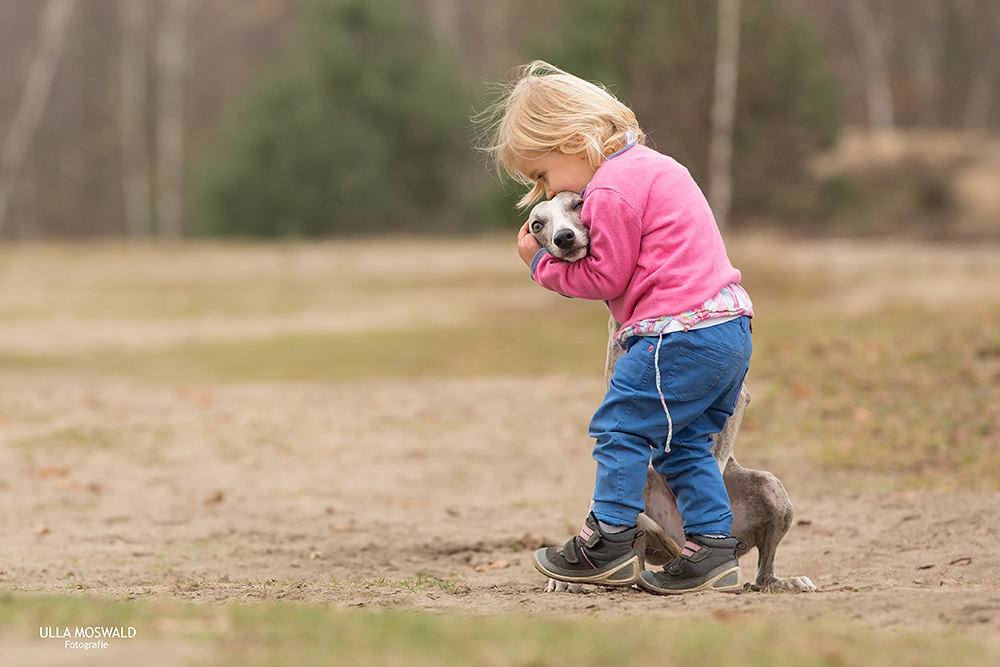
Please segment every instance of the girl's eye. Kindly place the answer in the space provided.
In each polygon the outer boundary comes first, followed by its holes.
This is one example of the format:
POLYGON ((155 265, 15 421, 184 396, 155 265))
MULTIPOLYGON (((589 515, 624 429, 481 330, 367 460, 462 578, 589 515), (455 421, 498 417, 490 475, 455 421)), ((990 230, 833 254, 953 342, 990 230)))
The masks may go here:
POLYGON ((532 223, 530 227, 533 232, 537 232, 541 230, 543 228, 543 224, 538 221, 536 221, 532 223))

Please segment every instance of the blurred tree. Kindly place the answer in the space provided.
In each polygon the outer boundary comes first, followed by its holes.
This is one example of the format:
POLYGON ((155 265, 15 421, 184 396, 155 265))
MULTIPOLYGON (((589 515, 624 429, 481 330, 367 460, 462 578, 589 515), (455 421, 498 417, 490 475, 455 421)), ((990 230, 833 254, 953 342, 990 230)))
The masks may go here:
POLYGON ((450 201, 449 179, 454 177, 458 157, 470 153, 464 134, 464 100, 456 60, 437 46, 427 26, 415 18, 405 0, 316 0, 307 5, 302 24, 304 50, 296 61, 282 63, 253 91, 229 129, 221 150, 198 167, 196 184, 202 232, 219 235, 304 236, 378 231, 439 229, 451 223, 443 217, 450 201))
MULTIPOLYGON (((611 4, 602 0, 580 0, 567 15, 563 38, 538 45, 537 54, 584 78, 601 81, 632 107, 655 147, 687 165, 698 182, 707 183, 718 4, 701 0, 679 0, 667 3, 650 0, 611 4)), ((805 159, 818 148, 829 146, 836 138, 840 122, 837 83, 826 67, 822 39, 800 15, 771 0, 760 0, 745 4, 741 22, 738 94, 735 111, 732 200, 734 216, 764 213, 801 212, 805 159)))
POLYGON ((718 0, 719 17, 714 77, 714 90, 711 114, 712 125, 709 148, 709 174, 710 178, 708 198, 719 228, 724 230, 728 224, 732 192, 732 142, 736 108, 740 31, 740 0, 718 0))
POLYGON ((164 17, 159 26, 157 45, 157 170, 158 184, 155 205, 158 234, 163 237, 176 239, 181 237, 183 230, 184 148, 185 141, 184 122, 184 85, 187 0, 167 0, 164 9, 164 17))
POLYGON ((49 0, 42 19, 38 48, 31 66, 22 99, 0 150, 0 231, 3 227, 11 196, 36 131, 41 122, 51 90, 55 72, 64 48, 65 38, 75 0, 49 0))
POLYGON ((941 127, 996 131, 1000 124, 1000 104, 996 103, 994 91, 1000 84, 1000 4, 995 0, 797 0, 779 0, 784 4, 804 10, 830 47, 830 63, 844 87, 850 122, 871 127, 885 126, 891 118, 893 127, 941 127))
POLYGON ((147 64, 145 39, 147 27, 147 3, 130 0, 119 0, 118 5, 120 43, 119 50, 119 98, 118 127, 122 166, 122 186, 126 234, 131 238, 144 238, 152 235, 153 223, 151 203, 150 164, 144 120, 147 112, 147 64))
POLYGON ((848 7, 850 19, 862 65, 861 70, 865 77, 866 96, 868 111, 868 123, 871 127, 886 130, 895 129, 890 73, 882 42, 882 32, 869 6, 868 0, 850 0, 848 7))

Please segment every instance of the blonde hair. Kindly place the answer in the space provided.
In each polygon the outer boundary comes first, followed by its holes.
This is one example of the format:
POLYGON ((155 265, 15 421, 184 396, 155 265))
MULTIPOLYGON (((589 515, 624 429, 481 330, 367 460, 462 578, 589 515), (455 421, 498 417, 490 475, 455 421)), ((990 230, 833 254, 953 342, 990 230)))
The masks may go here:
POLYGON ((583 80, 543 61, 537 60, 515 69, 514 76, 503 87, 498 97, 476 120, 486 127, 481 136, 481 149, 490 156, 497 171, 532 189, 517 203, 524 208, 545 196, 544 186, 522 172, 517 166, 525 160, 557 150, 570 154, 585 152, 589 164, 596 170, 606 157, 621 149, 631 140, 641 144, 646 140, 632 111, 600 85, 583 80))

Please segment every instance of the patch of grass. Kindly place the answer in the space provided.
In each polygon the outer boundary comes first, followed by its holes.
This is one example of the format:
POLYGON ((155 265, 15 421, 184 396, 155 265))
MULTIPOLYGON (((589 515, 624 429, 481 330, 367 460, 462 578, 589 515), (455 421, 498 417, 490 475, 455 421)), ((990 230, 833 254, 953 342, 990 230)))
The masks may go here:
POLYGON ((941 633, 914 635, 890 634, 830 620, 769 622, 743 614, 725 618, 725 622, 705 620, 558 618, 515 615, 476 617, 396 612, 368 612, 316 606, 264 605, 218 607, 183 605, 159 601, 103 602, 77 597, 39 597, 7 594, 0 595, 0 639, 30 646, 62 645, 62 640, 39 638, 39 628, 113 627, 136 628, 135 639, 111 639, 107 650, 109 659, 117 647, 129 641, 188 643, 201 647, 199 664, 213 667, 288 665, 402 665, 418 667, 426 665, 644 665, 657 664, 755 667, 861 665, 875 667, 904 664, 919 667, 993 664, 996 656, 970 639, 941 633))
POLYGON ((0 369, 7 371, 28 372, 50 369, 65 368, 72 365, 75 360, 73 356, 68 354, 42 354, 7 352, 0 352, 0 369))
POLYGON ((746 437, 765 447, 767 442, 799 442, 819 465, 902 474, 913 482, 997 487, 1000 483, 1000 450, 995 446, 1000 436, 1000 356, 995 353, 1000 325, 1000 303, 972 310, 953 309, 945 316, 911 308, 865 315, 800 321, 791 313, 770 319, 765 327, 756 326, 754 359, 749 384, 754 397, 746 437))
POLYGON ((415 592, 431 589, 453 591, 459 586, 458 582, 423 573, 419 573, 413 576, 395 580, 390 577, 378 576, 372 579, 358 578, 353 577, 339 583, 334 577, 334 583, 348 588, 359 587, 368 589, 377 588, 397 588, 415 592))
POLYGON ((509 240, 477 243, 473 248, 458 244, 447 245, 431 240, 380 239, 328 242, 208 242, 173 244, 148 243, 32 244, 0 247, 0 265, 5 269, 0 284, 0 321, 27 321, 39 319, 165 321, 197 317, 267 317, 333 309, 393 293, 418 295, 453 289, 481 290, 509 286, 513 280, 525 281, 524 272, 515 258, 508 264, 447 261, 450 253, 482 252, 494 258, 499 247, 508 252, 509 240))
POLYGON ((119 430, 95 426, 74 426, 43 434, 15 439, 12 444, 16 447, 30 452, 34 452, 40 449, 51 451, 80 451, 84 452, 116 448, 125 444, 126 440, 125 433, 119 430))
POLYGON ((308 334, 223 342, 200 342, 157 349, 88 351, 71 356, 36 358, 29 355, 0 357, 0 368, 53 368, 123 376, 146 381, 170 384, 282 381, 342 381, 429 376, 442 377, 507 374, 518 375, 560 374, 591 375, 603 373, 603 350, 606 343, 606 313, 597 308, 573 309, 567 318, 564 312, 537 316, 519 313, 459 329, 425 329, 335 334, 308 334))

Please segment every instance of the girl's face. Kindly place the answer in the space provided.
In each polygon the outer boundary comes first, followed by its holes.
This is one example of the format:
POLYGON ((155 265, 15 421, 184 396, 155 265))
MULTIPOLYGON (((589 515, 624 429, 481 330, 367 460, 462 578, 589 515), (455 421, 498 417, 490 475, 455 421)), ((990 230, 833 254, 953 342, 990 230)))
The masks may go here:
POLYGON ((572 154, 563 152, 557 149, 535 157, 525 159, 520 166, 521 172, 542 185, 548 199, 552 199, 557 193, 564 191, 571 191, 579 194, 589 183, 596 171, 590 164, 584 151, 572 154))

